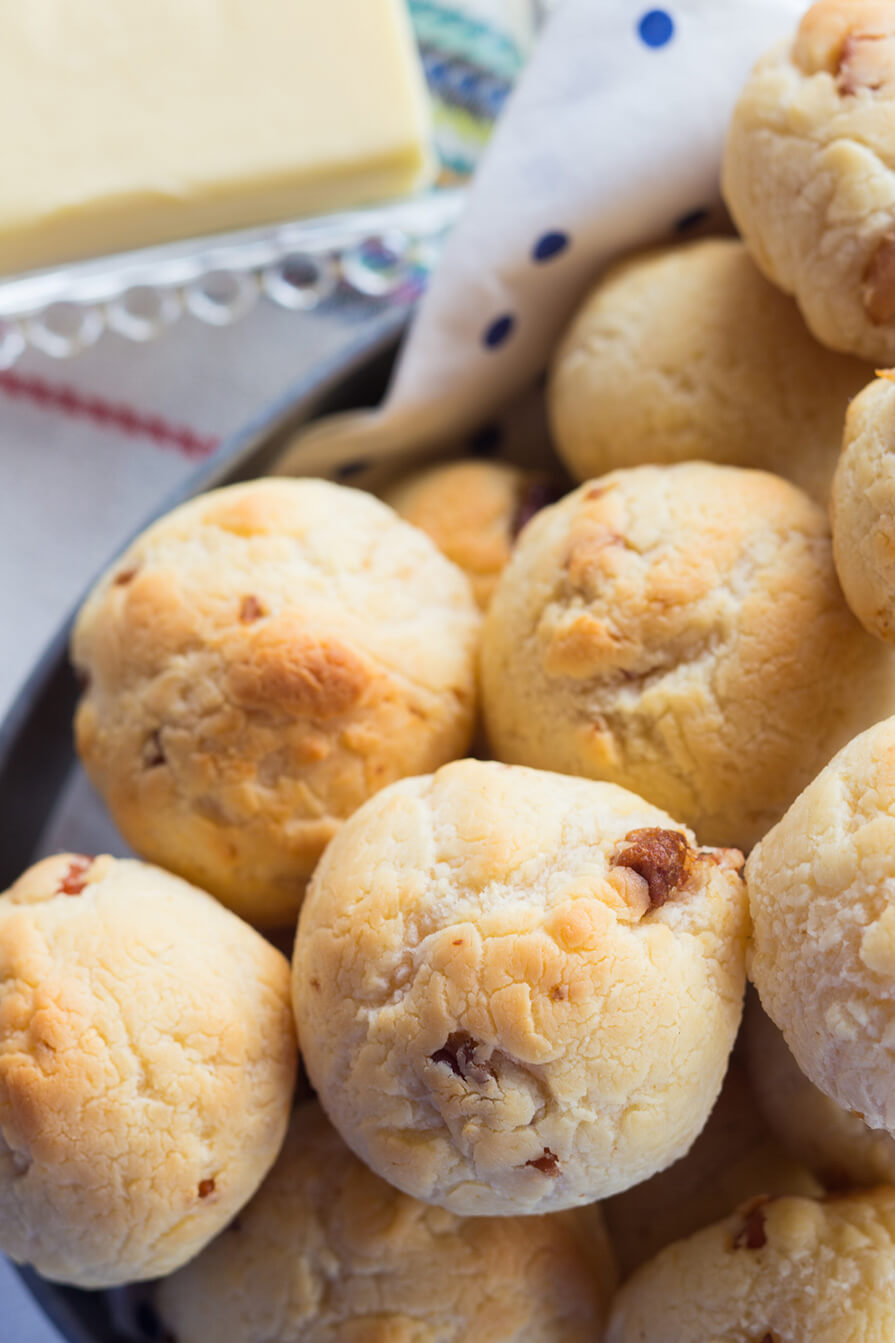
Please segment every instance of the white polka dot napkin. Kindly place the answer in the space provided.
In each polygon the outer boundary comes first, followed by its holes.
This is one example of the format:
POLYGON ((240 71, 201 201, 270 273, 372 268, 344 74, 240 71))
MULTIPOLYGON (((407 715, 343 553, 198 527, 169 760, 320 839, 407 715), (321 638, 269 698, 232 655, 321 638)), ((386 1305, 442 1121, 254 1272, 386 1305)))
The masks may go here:
POLYGON ((409 447, 455 441, 480 426, 541 374, 561 331, 598 271, 620 253, 685 232, 718 208, 719 161, 726 125, 735 100, 752 64, 765 49, 792 30, 806 7, 804 0, 670 0, 660 9, 638 0, 562 0, 544 29, 529 66, 509 102, 415 322, 384 408, 376 413, 338 417, 314 427, 288 452, 282 470, 306 472, 402 452, 409 447))

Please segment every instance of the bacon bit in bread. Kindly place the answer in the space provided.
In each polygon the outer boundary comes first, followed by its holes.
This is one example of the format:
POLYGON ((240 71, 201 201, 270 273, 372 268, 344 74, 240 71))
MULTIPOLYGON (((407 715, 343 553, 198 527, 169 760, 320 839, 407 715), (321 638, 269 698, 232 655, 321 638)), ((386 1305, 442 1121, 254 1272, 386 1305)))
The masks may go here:
POLYGON ((476 1059, 476 1053, 481 1045, 467 1033, 461 1031, 451 1033, 444 1045, 430 1056, 430 1061, 436 1064, 446 1064, 454 1075, 466 1082, 472 1082, 481 1085, 494 1078, 494 1070, 487 1061, 476 1059))
POLYGON ((560 1173, 560 1164, 556 1154, 546 1147, 541 1156, 525 1163, 525 1167, 531 1167, 543 1174, 555 1179, 560 1173))
POLYGON ((72 896, 80 895, 86 886, 86 874, 92 865, 93 859, 84 855, 76 855, 71 861, 68 868, 59 885, 57 893, 72 896))
POLYGON ((647 882, 650 905, 654 908, 662 906, 687 882, 692 862, 692 852, 685 836, 679 832, 657 828, 632 830, 625 838, 624 847, 616 855, 613 861, 615 865, 630 868, 647 882))

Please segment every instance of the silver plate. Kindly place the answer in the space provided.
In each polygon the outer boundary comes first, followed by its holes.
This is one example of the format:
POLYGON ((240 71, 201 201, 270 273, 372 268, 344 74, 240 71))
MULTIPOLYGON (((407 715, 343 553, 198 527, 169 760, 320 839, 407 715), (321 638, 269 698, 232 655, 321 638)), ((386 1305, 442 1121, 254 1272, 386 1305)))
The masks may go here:
POLYGON ((156 339, 185 312, 209 325, 229 325, 245 314, 262 295, 282 308, 307 311, 319 307, 340 287, 373 300, 411 301, 422 291, 447 235, 463 209, 464 189, 438 189, 419 197, 373 207, 218 236, 179 242, 0 280, 0 369, 11 367, 29 345, 55 358, 71 358, 96 342, 106 329, 138 343, 156 339))

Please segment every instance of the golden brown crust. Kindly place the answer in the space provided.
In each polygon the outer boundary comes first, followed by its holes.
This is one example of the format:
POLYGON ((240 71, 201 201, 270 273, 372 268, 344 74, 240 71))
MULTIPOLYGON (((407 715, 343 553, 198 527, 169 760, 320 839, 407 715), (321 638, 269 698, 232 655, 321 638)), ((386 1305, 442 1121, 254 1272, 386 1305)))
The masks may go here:
POLYGON ((0 1249, 49 1277, 85 1287, 108 1286, 172 1271, 202 1248, 250 1197, 275 1159, 288 1121, 296 1064, 287 961, 275 949, 204 893, 159 870, 138 863, 62 854, 35 865, 0 900, 0 1249))
POLYGON ((268 622, 252 642, 244 661, 235 660, 230 668, 228 686, 233 699, 241 707, 324 721, 347 714, 357 706, 375 681, 375 673, 353 649, 334 639, 309 634, 295 615, 291 613, 274 622, 268 622))
POLYGON ((382 497, 407 521, 425 531, 446 556, 466 572, 481 610, 486 610, 501 572, 508 562, 519 533, 539 509, 556 500, 565 490, 541 472, 526 470, 505 462, 462 460, 429 467, 413 473, 385 491, 382 497))
POLYGON ((768 474, 700 463, 617 471, 579 489, 535 519, 521 540, 487 614, 480 661, 484 721, 493 752, 507 762, 609 780, 632 789, 693 827, 701 841, 747 850, 769 828, 812 774, 841 743, 895 706, 895 660, 861 629, 844 602, 834 571, 828 521, 820 508, 787 482, 768 474))
POLYGON ((76 744, 86 768, 130 846, 202 886, 261 926, 293 921, 314 864, 343 819, 377 789, 398 777, 430 769, 468 749, 475 711, 474 658, 479 619, 465 578, 425 538, 370 496, 315 480, 261 480, 208 495, 177 510, 145 533, 98 583, 79 616, 72 642, 73 660, 88 676, 75 721, 76 744))
POLYGON ((283 1152, 261 1191, 240 1216, 238 1227, 224 1234, 204 1254, 159 1287, 158 1302, 163 1319, 181 1343, 268 1343, 409 1343, 590 1343, 599 1336, 615 1274, 598 1209, 551 1217, 465 1219, 419 1203, 381 1181, 347 1150, 315 1104, 296 1110, 283 1152))

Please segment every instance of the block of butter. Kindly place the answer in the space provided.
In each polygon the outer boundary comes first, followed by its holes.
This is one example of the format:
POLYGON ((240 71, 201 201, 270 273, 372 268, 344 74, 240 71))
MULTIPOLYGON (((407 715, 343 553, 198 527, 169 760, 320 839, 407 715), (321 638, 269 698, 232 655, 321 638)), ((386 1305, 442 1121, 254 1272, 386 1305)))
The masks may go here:
POLYGON ((430 174, 428 102, 405 0, 0 0, 0 273, 6 274, 208 233, 257 225, 403 195, 424 184, 430 174))

